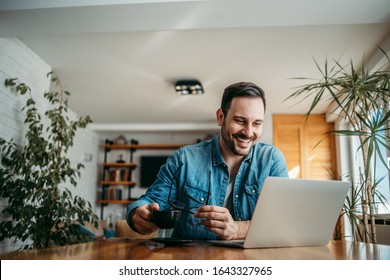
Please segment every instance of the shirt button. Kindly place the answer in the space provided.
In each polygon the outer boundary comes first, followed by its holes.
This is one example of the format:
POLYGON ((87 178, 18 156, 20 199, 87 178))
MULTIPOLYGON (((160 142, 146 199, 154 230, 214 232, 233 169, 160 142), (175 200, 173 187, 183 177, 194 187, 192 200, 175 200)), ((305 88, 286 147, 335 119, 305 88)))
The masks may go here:
POLYGON ((254 190, 252 190, 253 195, 256 191, 254 190))
POLYGON ((240 195, 235 195, 236 198, 240 197, 238 196, 240 195))
POLYGON ((243 219, 240 218, 237 220, 241 221, 243 219))
POLYGON ((200 199, 203 203, 204 199, 204 198, 200 198, 200 199))

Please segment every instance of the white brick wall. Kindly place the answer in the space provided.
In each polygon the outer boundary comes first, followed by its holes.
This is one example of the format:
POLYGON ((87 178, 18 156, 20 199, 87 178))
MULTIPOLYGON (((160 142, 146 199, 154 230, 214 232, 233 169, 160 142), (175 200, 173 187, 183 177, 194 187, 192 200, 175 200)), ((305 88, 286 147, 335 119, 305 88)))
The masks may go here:
MULTIPOLYGON (((37 108, 42 112, 46 111, 49 105, 43 97, 43 93, 49 89, 50 82, 46 74, 51 71, 51 67, 23 43, 17 38, 0 38, 0 137, 7 139, 13 139, 20 144, 24 144, 25 127, 23 123, 26 115, 20 110, 24 106, 26 98, 12 93, 4 85, 4 80, 8 78, 12 78, 16 77, 31 87, 33 97, 37 104, 37 108)), ((93 207, 95 207, 96 195, 96 186, 98 163, 97 165, 98 151, 98 138, 95 132, 88 128, 77 132, 74 142, 74 146, 71 150, 69 156, 72 162, 77 163, 82 163, 86 166, 82 171, 81 177, 76 188, 70 185, 68 187, 74 194, 82 197, 91 202, 93 207), (92 155, 92 160, 85 162, 83 157, 92 155)), ((14 248, 7 241, 0 243, 0 253, 2 253, 20 248, 20 244, 16 244, 14 248)), ((0 212, 6 207, 6 201, 0 199, 0 212)), ((4 216, 0 214, 0 219, 3 220, 4 216)))

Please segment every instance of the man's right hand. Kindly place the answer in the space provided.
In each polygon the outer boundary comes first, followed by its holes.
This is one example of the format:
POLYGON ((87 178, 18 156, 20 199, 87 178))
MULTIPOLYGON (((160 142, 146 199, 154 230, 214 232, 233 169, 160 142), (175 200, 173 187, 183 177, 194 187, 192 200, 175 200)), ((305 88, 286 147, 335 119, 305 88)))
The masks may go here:
POLYGON ((150 221, 152 211, 158 211, 159 209, 159 204, 157 203, 154 203, 150 204, 142 205, 134 210, 131 218, 132 222, 132 225, 136 228, 139 233, 144 235, 149 234, 158 230, 159 229, 155 224, 150 221))

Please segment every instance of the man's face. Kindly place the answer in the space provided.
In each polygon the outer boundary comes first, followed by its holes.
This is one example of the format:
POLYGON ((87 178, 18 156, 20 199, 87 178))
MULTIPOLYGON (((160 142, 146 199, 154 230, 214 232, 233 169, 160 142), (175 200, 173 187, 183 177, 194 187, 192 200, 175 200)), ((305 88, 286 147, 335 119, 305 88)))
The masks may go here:
POLYGON ((225 117, 221 109, 218 109, 217 114, 218 125, 221 126, 221 132, 222 140, 221 144, 223 150, 238 156, 244 156, 248 154, 250 149, 261 137, 264 117, 264 105, 261 98, 251 97, 234 97, 230 107, 226 116, 225 117))

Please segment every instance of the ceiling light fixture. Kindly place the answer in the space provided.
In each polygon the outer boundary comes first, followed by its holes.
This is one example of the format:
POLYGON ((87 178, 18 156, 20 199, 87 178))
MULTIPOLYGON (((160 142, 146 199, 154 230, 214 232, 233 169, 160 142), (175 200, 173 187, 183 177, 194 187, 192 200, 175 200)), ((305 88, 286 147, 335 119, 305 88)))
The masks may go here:
POLYGON ((176 92, 177 94, 186 95, 194 95, 203 94, 204 92, 202 85, 198 80, 180 80, 176 82, 175 86, 176 92))

